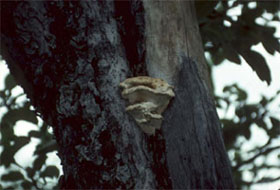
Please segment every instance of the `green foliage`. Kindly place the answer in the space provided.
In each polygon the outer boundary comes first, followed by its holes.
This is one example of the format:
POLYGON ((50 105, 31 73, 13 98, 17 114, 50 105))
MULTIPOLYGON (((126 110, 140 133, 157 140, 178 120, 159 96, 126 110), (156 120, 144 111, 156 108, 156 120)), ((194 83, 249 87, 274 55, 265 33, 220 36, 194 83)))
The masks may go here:
MULTIPOLYGON (((0 157, 0 166, 5 167, 6 171, 1 177, 2 185, 0 189, 43 189, 50 188, 56 184, 51 185, 47 184, 46 178, 58 178, 59 172, 57 166, 50 166, 46 165, 47 153, 58 150, 56 144, 45 123, 36 130, 29 131, 28 136, 17 136, 15 133, 14 128, 17 121, 23 120, 38 125, 38 119, 34 112, 30 108, 30 104, 26 99, 24 102, 18 103, 20 98, 24 95, 20 94, 14 97, 12 95, 12 90, 17 86, 12 76, 9 74, 5 80, 5 89, 0 92, 0 107, 4 107, 8 110, 2 117, 0 124, 1 128, 0 132, 1 136, 1 145, 2 151, 0 157), (33 155, 27 155, 31 158, 35 156, 35 159, 31 167, 23 167, 18 164, 15 159, 15 154, 22 148, 30 144, 32 137, 41 140, 37 145, 33 155)), ((24 158, 28 160, 28 157, 24 158)))
POLYGON ((48 166, 40 175, 40 177, 46 178, 44 177, 52 177, 50 178, 55 177, 57 178, 59 175, 59 171, 57 167, 55 166, 48 166))
MULTIPOLYGON (((270 84, 271 80, 270 71, 263 56, 250 48, 260 42, 270 55, 280 51, 280 45, 279 40, 274 35, 276 29, 268 24, 272 21, 279 21, 279 17, 277 11, 279 15, 279 1, 256 1, 256 7, 249 8, 250 1, 243 1, 239 0, 229 3, 226 1, 217 1, 197 1, 195 2, 201 35, 203 40, 205 51, 210 53, 212 64, 208 64, 212 67, 220 64, 226 59, 237 64, 241 63, 241 56, 256 73, 261 80, 270 84), (235 20, 227 14, 229 10, 238 6, 242 6, 241 15, 235 20), (273 15, 271 21, 263 17, 263 13, 269 13, 273 15), (266 22, 262 25, 255 23, 257 18, 261 18, 266 22), (225 26, 224 22, 228 23, 225 26)), ((280 179, 280 175, 273 178, 269 176, 258 180, 255 179, 259 172, 265 169, 280 169, 280 166, 269 164, 264 161, 260 164, 256 164, 255 160, 262 158, 266 159, 269 155, 276 154, 280 149, 278 146, 273 146, 273 141, 279 138, 280 121, 268 107, 279 95, 279 91, 274 97, 269 99, 262 97, 260 103, 253 104, 249 104, 247 98, 247 92, 239 87, 236 85, 225 86, 223 97, 216 97, 217 107, 221 109, 226 113, 234 110, 234 117, 222 119, 224 138, 226 147, 230 154, 233 167, 233 174, 237 188, 242 188, 249 189, 253 184, 273 182, 280 179), (252 138, 252 126, 254 126, 262 130, 268 135, 268 140, 262 147, 255 147, 248 151, 245 151, 241 148, 252 138), (253 177, 253 181, 246 181, 242 178, 245 172, 250 172, 253 177)))
POLYGON ((261 170, 271 168, 276 169, 280 169, 280 165, 274 165, 269 163, 263 162, 260 165, 255 162, 258 158, 266 157, 280 150, 280 146, 273 145, 273 141, 279 139, 280 135, 279 131, 280 125, 280 119, 275 117, 272 112, 268 109, 269 105, 280 95, 280 91, 273 97, 269 99, 262 97, 260 103, 252 104, 247 104, 247 93, 235 84, 233 85, 224 87, 224 93, 223 97, 216 97, 217 107, 227 111, 230 107, 234 107, 234 118, 226 118, 222 119, 224 139, 227 150, 233 153, 232 162, 233 160, 233 169, 235 181, 238 188, 249 188, 251 185, 259 183, 266 183, 275 181, 279 179, 280 175, 275 178, 269 177, 265 177, 259 180, 254 180, 249 182, 242 179, 243 172, 251 172, 255 179, 261 170), (251 139, 252 133, 251 127, 254 125, 263 130, 267 134, 268 138, 267 142, 263 142, 262 147, 255 147, 248 151, 244 151, 241 146, 251 139))
POLYGON ((8 92, 12 91, 10 90, 12 89, 17 85, 15 81, 12 76, 13 75, 8 75, 5 80, 5 87, 8 92))
POLYGON ((280 52, 280 45, 279 40, 274 35, 275 31, 276 31, 274 27, 269 26, 269 21, 268 19, 264 25, 260 25, 255 22, 256 18, 263 18, 263 13, 267 12, 273 14, 272 21, 279 21, 279 17, 277 17, 277 11, 279 11, 279 1, 258 1, 255 8, 249 8, 248 5, 251 1, 235 1, 230 7, 228 1, 196 1, 196 6, 200 29, 203 41, 205 45, 205 50, 211 54, 212 62, 215 64, 220 64, 225 59, 226 59, 240 65, 240 56, 242 56, 250 66, 257 74, 260 79, 270 84, 271 80, 270 72, 266 62, 262 55, 252 50, 251 47, 261 42, 268 53, 273 54, 277 51, 280 52), (227 11, 240 5, 243 6, 241 14, 236 21, 232 17, 227 15, 227 11), (224 22, 226 22, 231 26, 225 26, 224 22))
POLYGON ((24 178, 24 176, 22 175, 23 174, 17 171, 11 171, 10 173, 6 174, 3 175, 1 179, 4 181, 14 181, 23 180, 24 178))

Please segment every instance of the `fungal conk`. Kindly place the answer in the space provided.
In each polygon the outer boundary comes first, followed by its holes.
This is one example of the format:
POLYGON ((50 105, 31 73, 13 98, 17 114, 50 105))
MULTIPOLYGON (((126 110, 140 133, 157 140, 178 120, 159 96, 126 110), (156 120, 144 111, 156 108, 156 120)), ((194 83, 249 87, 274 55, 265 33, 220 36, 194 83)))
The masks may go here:
POLYGON ((129 78, 124 81, 120 83, 120 86, 123 90, 121 94, 123 98, 128 100, 129 104, 126 108, 126 111, 131 115, 132 115, 138 125, 146 134, 150 135, 154 135, 156 129, 160 129, 163 119, 161 115, 167 107, 170 101, 175 95, 173 91, 173 87, 168 84, 168 83, 161 79, 144 76, 140 76, 138 77, 129 78))

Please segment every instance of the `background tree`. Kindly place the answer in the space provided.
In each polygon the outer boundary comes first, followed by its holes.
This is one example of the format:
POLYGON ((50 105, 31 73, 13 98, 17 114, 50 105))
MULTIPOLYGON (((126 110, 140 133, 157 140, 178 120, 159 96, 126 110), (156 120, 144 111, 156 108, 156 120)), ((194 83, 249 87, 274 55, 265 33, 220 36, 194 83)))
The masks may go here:
MULTIPOLYGON (((220 45, 226 41, 221 37, 226 37, 217 34, 222 34, 216 31, 222 30, 223 32, 225 27, 223 24, 223 20, 227 17, 225 13, 229 9, 239 4, 243 4, 248 5, 246 3, 238 1, 230 6, 229 6, 223 2, 217 5, 217 2, 215 2, 210 6, 209 2, 196 2, 197 4, 198 16, 200 24, 200 29, 202 34, 204 33, 202 36, 204 40, 206 51, 207 47, 212 54, 213 60, 221 60, 231 56, 220 52, 225 51, 222 46, 220 45), (199 11, 204 9, 203 8, 207 7, 207 11, 199 11), (217 35, 213 35, 212 32, 204 32, 208 30, 213 32, 217 35), (199 14, 203 12, 204 15, 199 14), (209 48, 209 44, 211 45, 209 48), (215 23, 217 24, 210 24, 215 23)), ((23 187, 30 187, 36 184, 36 179, 34 180, 34 173, 40 169, 43 174, 38 176, 40 177, 53 176, 57 176, 57 171, 53 167, 47 170, 48 172, 44 172, 41 167, 44 164, 45 158, 44 156, 39 156, 34 163, 34 168, 27 168, 28 177, 26 181, 22 182, 22 185, 26 185, 23 187), (34 182, 33 185, 30 181, 34 182)), ((249 128, 250 124, 256 122, 251 119, 251 123, 245 123, 249 125, 243 124, 243 129, 239 123, 229 122, 225 122, 224 129, 227 129, 227 126, 232 126, 230 135, 231 139, 227 136, 226 140, 230 139, 229 143, 225 143, 230 147, 238 152, 237 148, 234 144, 238 136, 243 135, 250 133, 249 128), (238 125, 239 127, 232 128, 234 125, 238 125), (236 133, 231 133, 234 131, 236 133)), ((15 151, 11 154, 11 148, 7 144, 3 144, 4 150, 1 156, 6 160, 8 160, 5 166, 9 166, 11 163, 15 163, 13 159, 8 159, 7 154, 13 155, 18 149, 26 144, 23 142, 28 142, 29 138, 21 138, 26 140, 19 141, 15 141, 15 151), (5 152, 6 149, 6 154, 4 154, 5 152)), ((2 128, 2 123, 4 123, 11 120, 11 121, 15 121, 21 117, 7 117, 8 113, 13 113, 10 111, 20 109, 17 107, 10 107, 13 105, 15 98, 11 98, 8 92, 10 90, 6 90, 5 93, 3 91, 2 96, 5 97, 3 102, 9 103, 6 105, 10 105, 9 111, 2 120, 1 127, 2 128)), ((239 98, 235 101, 241 102, 243 106, 239 106, 241 111, 244 105, 246 108, 246 95, 244 96, 246 93, 235 86, 236 87, 229 87, 225 90, 229 94, 233 93, 237 94, 239 98)), ((260 7, 258 5, 256 9, 262 9, 259 11, 263 13, 265 9, 267 9, 274 13, 277 11, 274 8, 275 4, 271 6, 265 5, 260 7)), ((242 112, 247 114, 240 116, 241 117, 249 118, 251 114, 249 113, 253 113, 259 110, 257 109, 262 109, 260 106, 254 105, 248 107, 257 107, 253 112, 247 111, 249 112, 242 112)), ((12 122, 9 128, 7 126, 9 133, 1 130, 3 136, 9 137, 13 136, 13 132, 11 129, 12 125, 13 127, 12 122)), ((11 180, 21 180, 25 178, 18 173, 18 175, 22 177, 15 178, 11 178, 12 176, 16 176, 11 173, 5 176, 6 179, 11 180)), ((245 183, 241 181, 240 175, 236 175, 237 186, 247 185, 251 185, 245 183)), ((21 109, 26 111, 19 112, 26 114, 22 114, 26 120, 36 121, 36 119, 27 119, 33 117, 27 117, 28 113, 28 109, 21 109)), ((29 136, 40 137, 38 136, 43 135, 46 133, 39 133, 32 131, 29 136)), ((275 125, 274 130, 276 130, 276 127, 279 126, 278 119, 274 118, 275 120, 272 119, 275 125)), ((224 101, 230 103, 229 95, 228 97, 222 98, 219 99, 219 102, 223 100, 224 101)), ((273 33, 269 33, 269 38, 276 40, 276 44, 279 45, 277 40, 273 37, 273 33)), ((235 24, 239 25, 244 24, 244 21, 239 19, 235 24)), ((39 153, 43 154, 54 149, 45 149, 39 153)), ((119 18, 124 26, 130 21, 123 21, 120 16, 119 18)), ((265 76, 261 77, 270 83, 270 77, 265 76)), ((264 103, 263 108, 273 100, 269 100, 264 103)), ((263 122, 265 129, 270 130, 268 126, 267 128, 267 123, 263 122)), ((271 151, 262 151, 261 150, 260 154, 256 154, 256 156, 260 155, 265 152, 268 153, 271 151)), ((12 83, 7 78, 6 82, 7 86, 12 83)), ((241 174, 243 170, 236 170, 236 174, 241 174)), ((253 40, 248 40, 248 38, 245 42, 250 44, 253 40)), ((266 166, 264 164, 263 166, 253 169, 257 172, 259 168, 266 166)), ((236 36, 231 39, 235 39, 241 37, 238 35, 234 35, 236 36)), ((243 159, 238 157, 238 161, 243 162, 243 159)), ((269 28, 268 30, 272 30, 269 27, 263 26, 261 27, 265 28, 269 28)), ((237 32, 241 28, 234 28, 237 32)), ((260 117, 259 121, 261 121, 265 117, 260 117)), ((272 47, 272 50, 275 51, 278 49, 272 47)), ((29 108, 29 105, 26 104, 24 107, 29 108)), ((270 137, 274 138, 278 135, 273 135, 270 137)), ((226 30, 232 30, 232 28, 226 28, 226 30)), ((260 41, 261 37, 254 40, 256 40, 260 41)), ((248 35, 247 37, 250 39, 252 36, 248 35)), ((247 161, 244 162, 246 164, 251 163, 247 161)), ((252 19, 250 24, 252 24, 254 19, 252 19)), ((260 72, 257 74, 262 75, 262 73, 260 72)), ((135 55, 130 52, 130 55, 135 55)), ((267 115, 269 115, 269 112, 267 111, 267 115)), ((271 129, 271 133, 274 134, 273 132, 271 129)), ((262 63, 258 64, 262 66, 262 63)), ((10 88, 14 86, 10 85, 10 88)), ((268 147, 264 147, 264 150, 268 147)), ((13 158, 11 155, 9 158, 13 158)), ((218 61, 214 63, 219 63, 218 61)), ((263 75, 268 75, 264 73, 263 75)), ((16 114, 19 116, 21 114, 16 114)), ((270 46, 270 43, 267 44, 270 46)))

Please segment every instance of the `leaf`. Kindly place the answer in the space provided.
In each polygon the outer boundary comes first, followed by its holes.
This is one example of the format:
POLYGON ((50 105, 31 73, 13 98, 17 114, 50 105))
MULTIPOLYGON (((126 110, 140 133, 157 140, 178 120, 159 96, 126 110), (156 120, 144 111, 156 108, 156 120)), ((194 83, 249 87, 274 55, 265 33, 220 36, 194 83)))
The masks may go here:
POLYGON ((270 27, 266 26, 260 27, 260 26, 256 28, 259 32, 259 34, 258 36, 264 47, 268 53, 272 54, 276 51, 280 52, 280 44, 278 40, 274 35, 276 31, 274 27, 270 27))
POLYGON ((27 181, 23 181, 21 184, 21 185, 23 188, 24 189, 32 189, 33 185, 31 182, 27 181))
POLYGON ((249 128, 250 127, 244 126, 243 125, 243 129, 242 129, 244 137, 248 140, 249 140, 251 136, 251 132, 249 128))
POLYGON ((252 50, 244 50, 239 53, 244 57, 244 58, 246 61, 257 74, 259 78, 263 81, 266 81, 268 84, 268 86, 271 82, 271 76, 270 71, 265 60, 262 55, 252 50))
POLYGON ((1 135, 1 143, 3 150, 0 155, 0 158, 1 164, 5 166, 5 167, 9 167, 11 163, 15 163, 14 156, 15 152, 11 145, 11 141, 12 143, 16 137, 14 133, 13 127, 10 125, 6 123, 1 123, 1 131, 0 129, 1 135))
POLYGON ((213 8, 217 5, 218 1, 213 1, 214 0, 210 1, 195 1, 196 15, 197 13, 198 19, 203 19, 201 18, 206 17, 215 9, 213 8))
POLYGON ((14 156, 15 152, 10 150, 12 148, 9 146, 5 146, 0 156, 1 164, 2 165, 7 168, 8 167, 13 163, 15 163, 15 161, 14 156))
POLYGON ((15 152, 16 152, 24 146, 30 142, 30 137, 20 136, 19 135, 16 139, 15 137, 14 144, 12 147, 15 152))
POLYGON ((12 75, 10 74, 9 73, 5 79, 5 88, 9 90, 13 89, 17 84, 14 79, 12 75))
POLYGON ((58 177, 59 175, 59 171, 57 167, 55 166, 48 166, 40 175, 40 177, 52 177, 50 178, 54 177, 58 177))
POLYGON ((42 155, 38 156, 36 160, 35 160, 33 165, 33 169, 38 170, 40 170, 43 165, 45 164, 47 157, 46 155, 42 155))
POLYGON ((247 99, 247 95, 246 91, 245 91, 237 86, 235 83, 234 86, 236 88, 238 97, 237 100, 238 101, 245 101, 247 99))
POLYGON ((277 119, 273 117, 270 117, 270 119, 272 123, 272 127, 271 129, 267 131, 267 135, 268 134, 270 138, 275 138, 280 135, 280 121, 277 119))
POLYGON ((270 117, 273 127, 280 127, 280 121, 277 119, 273 117, 270 117))
POLYGON ((279 21, 279 16, 275 14, 274 16, 273 14, 273 19, 272 17, 271 21, 279 21))
POLYGON ((262 15, 264 11, 263 9, 258 7, 254 9, 250 9, 246 6, 244 6, 242 10, 241 8, 242 12, 242 13, 239 19, 242 19, 240 20, 247 22, 245 23, 249 23, 254 22, 254 20, 262 15))
POLYGON ((31 130, 30 132, 29 130, 28 136, 30 137, 41 138, 42 136, 42 135, 41 131, 39 131, 31 130))
POLYGON ((223 49, 225 58, 232 62, 239 64, 241 63, 241 61, 238 55, 238 54, 234 48, 229 44, 223 44, 223 49))
POLYGON ((264 96, 262 96, 262 101, 261 99, 260 103, 264 108, 268 103, 268 101, 266 97, 264 96))
POLYGON ((249 118, 251 118, 252 113, 258 113, 259 109, 258 110, 258 105, 256 104, 249 104, 245 105, 246 106, 236 108, 236 115, 241 118, 242 117, 246 117, 248 121, 249 118))
POLYGON ((263 40, 262 38, 262 43, 264 47, 268 53, 273 54, 276 52, 274 51, 278 51, 279 53, 280 49, 280 45, 277 39, 273 37, 269 36, 264 36, 263 40))
POLYGON ((212 62, 216 65, 220 64, 225 58, 223 52, 221 48, 217 49, 219 50, 215 50, 213 49, 209 50, 210 54, 211 54, 211 58, 212 62))
POLYGON ((232 147, 237 138, 240 134, 240 129, 239 125, 235 123, 231 120, 225 119, 221 119, 221 123, 222 122, 224 126, 223 131, 223 133, 225 144, 227 148, 228 149, 232 147))
POLYGON ((14 156, 17 151, 30 142, 30 138, 28 137, 21 136, 16 138, 11 142, 15 143, 13 145, 7 144, 6 143, 3 147, 3 150, 0 157, 1 163, 3 165, 6 167, 7 167, 11 166, 9 165, 16 162, 15 161, 14 156))
POLYGON ((232 90, 230 90, 234 87, 232 85, 228 85, 223 88, 223 92, 232 92, 232 90))
POLYGON ((1 179, 4 181, 14 181, 23 180, 24 178, 24 177, 21 172, 17 171, 12 171, 7 174, 4 174, 1 179))
POLYGON ((234 85, 229 85, 224 87, 223 90, 223 92, 226 92, 230 94, 228 95, 237 95, 237 101, 245 101, 247 99, 247 95, 246 91, 242 90, 244 89, 239 88, 237 84, 232 84, 234 85))
POLYGON ((37 125, 38 121, 38 120, 35 113, 28 108, 27 106, 24 107, 12 110, 10 110, 2 117, 2 121, 3 123, 7 123, 11 125, 15 125, 16 122, 20 120, 23 120, 31 122, 37 125))
POLYGON ((13 126, 3 122, 3 119, 2 121, 0 130, 1 138, 1 145, 6 146, 4 145, 9 145, 11 140, 14 140, 15 136, 16 137, 14 133, 13 126))
POLYGON ((261 119, 257 119, 255 122, 258 126, 259 127, 264 128, 262 129, 267 130, 267 126, 262 117, 261 119))
MULTIPOLYGON (((259 7, 260 7, 264 8, 267 12, 272 13, 277 13, 275 12, 279 11, 279 1, 256 1, 259 7)), ((279 19, 278 20, 279 22, 279 19)))
POLYGON ((27 167, 25 171, 27 172, 27 176, 32 179, 35 174, 36 170, 34 168, 28 167, 27 167))

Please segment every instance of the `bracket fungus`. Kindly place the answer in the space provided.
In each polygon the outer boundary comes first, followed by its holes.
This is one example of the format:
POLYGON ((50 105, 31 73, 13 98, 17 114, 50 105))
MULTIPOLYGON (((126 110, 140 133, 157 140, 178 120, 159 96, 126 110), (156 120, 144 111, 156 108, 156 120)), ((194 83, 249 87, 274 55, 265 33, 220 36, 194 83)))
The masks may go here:
POLYGON ((137 77, 129 78, 124 81, 120 83, 120 86, 123 90, 121 94, 123 98, 128 100, 129 104, 126 108, 126 111, 131 115, 132 115, 138 125, 146 134, 150 135, 154 135, 156 129, 160 129, 162 122, 163 118, 161 114, 162 114, 167 107, 170 101, 175 95, 173 91, 173 87, 168 84, 168 83, 161 79, 148 77, 149 76, 141 76, 137 77))

